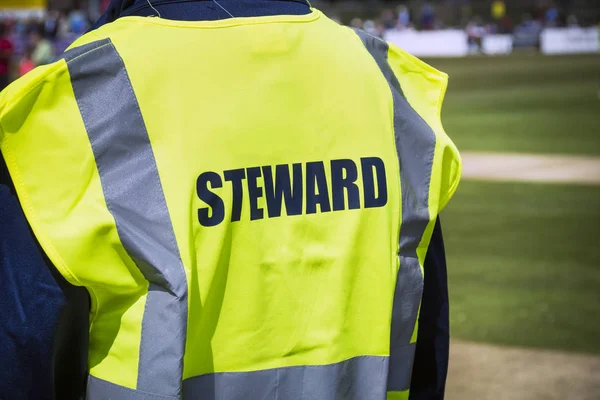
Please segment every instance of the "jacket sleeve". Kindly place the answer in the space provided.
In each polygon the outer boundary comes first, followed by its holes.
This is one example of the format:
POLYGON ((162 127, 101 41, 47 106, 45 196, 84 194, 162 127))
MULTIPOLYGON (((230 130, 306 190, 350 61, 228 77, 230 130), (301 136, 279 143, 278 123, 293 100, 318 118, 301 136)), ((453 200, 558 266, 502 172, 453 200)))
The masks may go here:
POLYGON ((78 399, 84 390, 87 357, 86 347, 89 303, 85 289, 75 287, 68 284, 45 257, 30 229, 14 191, 0 153, 0 310, 0 393, 0 399, 24 400, 35 399, 78 399))
POLYGON ((447 271, 444 245, 440 221, 438 217, 424 263, 424 288, 418 327, 417 342, 410 393, 410 400, 443 400, 449 360, 449 306, 447 282, 447 271))
POLYGON ((65 304, 65 298, 46 267, 29 231, 25 220, 19 212, 19 204, 6 185, 0 185, 0 306, 2 310, 0 316, 0 398, 19 399, 47 398, 47 394, 53 392, 52 367, 52 345, 57 324, 65 304))

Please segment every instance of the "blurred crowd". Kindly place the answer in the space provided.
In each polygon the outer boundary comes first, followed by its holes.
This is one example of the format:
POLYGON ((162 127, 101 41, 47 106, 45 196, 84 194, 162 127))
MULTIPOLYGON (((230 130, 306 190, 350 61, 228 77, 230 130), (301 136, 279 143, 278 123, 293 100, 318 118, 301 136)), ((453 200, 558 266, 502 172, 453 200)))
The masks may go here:
MULTIPOLYGON (((398 0, 403 3, 394 8, 388 7, 379 12, 371 13, 375 18, 359 18, 346 14, 344 18, 336 17, 336 7, 327 13, 337 21, 366 31, 382 38, 387 31, 458 29, 463 29, 467 32, 469 43, 476 51, 481 45, 482 38, 489 34, 513 34, 515 46, 536 46, 539 41, 539 35, 544 27, 578 26, 577 18, 570 13, 574 0, 528 0, 528 6, 524 7, 525 2, 510 0, 487 0, 483 2, 479 0, 398 0)), ((4 88, 10 81, 26 73, 34 67, 48 63, 65 50, 73 41, 87 30, 91 21, 86 12, 75 10, 67 12, 59 11, 49 11, 43 19, 0 19, 0 90, 4 88)), ((363 14, 368 14, 367 10, 363 10, 363 14)))
POLYGON ((68 12, 50 11, 45 18, 13 19, 9 18, 0 20, 0 90, 4 88, 9 82, 23 75, 35 67, 52 62, 56 55, 61 54, 70 44, 87 30, 90 22, 85 12, 75 10, 68 12))
POLYGON ((394 9, 390 8, 384 9, 377 18, 369 19, 354 18, 350 22, 350 26, 365 30, 372 34, 382 37, 389 30, 414 30, 425 31, 447 29, 465 29, 471 38, 479 38, 486 34, 505 34, 533 32, 538 33, 545 27, 577 26, 578 22, 576 16, 568 14, 568 9, 562 7, 555 0, 540 0, 525 13, 520 15, 520 20, 515 21, 514 12, 510 9, 511 3, 504 0, 493 0, 486 2, 489 6, 486 14, 478 14, 481 8, 475 9, 474 5, 476 0, 416 0, 406 2, 394 9))

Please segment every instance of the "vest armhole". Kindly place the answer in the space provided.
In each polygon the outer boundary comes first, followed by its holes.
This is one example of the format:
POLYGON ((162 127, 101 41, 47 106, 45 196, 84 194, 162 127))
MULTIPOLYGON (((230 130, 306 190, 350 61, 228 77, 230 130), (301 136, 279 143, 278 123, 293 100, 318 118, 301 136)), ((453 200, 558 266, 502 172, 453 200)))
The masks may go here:
POLYGON ((437 139, 436 152, 441 151, 442 155, 442 187, 447 189, 441 191, 438 209, 438 214, 445 208, 456 192, 460 182, 462 174, 462 163, 460 154, 456 146, 447 134, 443 126, 441 115, 444 100, 448 85, 448 79, 446 74, 446 78, 440 91, 440 95, 436 106, 437 110, 437 120, 439 125, 434 129, 437 139))
POLYGON ((442 108, 449 80, 448 75, 394 45, 389 44, 389 56, 390 64, 402 87, 408 102, 430 127, 434 132, 436 139, 434 161, 431 180, 430 209, 432 213, 439 214, 446 206, 456 191, 460 181, 461 171, 461 161, 459 152, 455 145, 444 129, 442 122, 442 108))

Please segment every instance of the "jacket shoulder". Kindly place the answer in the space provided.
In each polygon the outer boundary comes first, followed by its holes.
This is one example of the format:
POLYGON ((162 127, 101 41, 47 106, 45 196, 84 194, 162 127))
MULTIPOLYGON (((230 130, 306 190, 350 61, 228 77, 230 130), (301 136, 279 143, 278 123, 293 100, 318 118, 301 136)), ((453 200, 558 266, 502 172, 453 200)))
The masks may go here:
POLYGON ((389 49, 388 54, 388 58, 393 67, 400 67, 404 72, 416 73, 432 79, 437 80, 441 83, 448 81, 448 76, 446 73, 439 70, 422 60, 414 56, 397 46, 389 42, 387 42, 389 49))
POLYGON ((92 32, 81 37, 75 42, 61 55, 50 64, 38 67, 9 85, 0 95, 0 143, 2 139, 3 132, 9 132, 16 131, 30 115, 33 108, 40 103, 50 103, 55 104, 64 99, 65 92, 64 87, 70 80, 64 76, 68 73, 68 64, 71 60, 89 55, 96 49, 110 43, 110 39, 100 37, 92 32))
POLYGON ((0 95, 0 119, 2 122, 2 127, 7 121, 5 120, 13 115, 16 110, 23 107, 24 103, 28 103, 35 102, 42 88, 46 83, 62 73, 66 70, 66 66, 63 61, 59 60, 51 64, 38 67, 33 70, 24 76, 11 83, 0 95))
POLYGON ((435 150, 434 163, 431 179, 431 185, 434 195, 431 202, 437 204, 437 212, 443 210, 456 191, 462 174, 462 163, 460 154, 456 146, 443 127, 441 114, 449 78, 447 74, 438 70, 432 66, 392 44, 389 44, 388 59, 390 65, 399 82, 407 101, 411 106, 431 128, 435 135, 435 150))

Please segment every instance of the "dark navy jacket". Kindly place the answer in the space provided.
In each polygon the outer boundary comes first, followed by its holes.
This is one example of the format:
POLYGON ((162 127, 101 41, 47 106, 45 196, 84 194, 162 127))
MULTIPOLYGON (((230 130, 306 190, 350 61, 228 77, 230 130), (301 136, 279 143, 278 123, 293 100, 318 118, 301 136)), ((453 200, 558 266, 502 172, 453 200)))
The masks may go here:
MULTIPOLYGON (((86 290, 67 283, 47 258, 33 235, 21 209, 5 165, 0 154, 0 399, 21 400, 40 400, 49 399, 68 400, 81 398, 86 380, 89 300, 86 290)), ((449 333, 448 298, 445 253, 440 224, 438 219, 425 262, 425 285, 419 321, 418 340, 410 396, 411 400, 443 400, 448 363, 449 333)), ((305 0, 219 0, 219 4, 206 0, 153 0, 152 4, 163 18, 178 20, 211 20, 240 17, 286 14, 308 14, 310 10, 305 0)), ((147 16, 156 14, 146 0, 113 0, 109 8, 92 29, 113 21, 120 16, 129 15, 147 16)))

